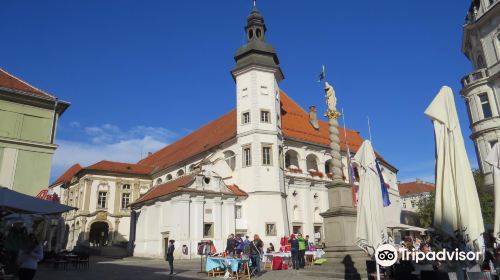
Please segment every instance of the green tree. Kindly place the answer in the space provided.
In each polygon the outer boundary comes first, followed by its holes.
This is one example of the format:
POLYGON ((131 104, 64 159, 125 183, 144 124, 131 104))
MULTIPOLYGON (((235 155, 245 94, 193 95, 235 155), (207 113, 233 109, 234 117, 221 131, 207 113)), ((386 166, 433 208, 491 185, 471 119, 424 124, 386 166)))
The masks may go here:
POLYGON ((420 226, 424 227, 428 227, 432 226, 434 217, 435 197, 435 191, 431 192, 430 196, 426 198, 421 200, 418 204, 418 217, 420 222, 420 226))
POLYGON ((491 191, 487 189, 487 188, 484 184, 484 178, 482 174, 477 168, 473 170, 474 179, 475 181, 481 208, 483 219, 484 224, 494 224, 494 197, 491 191))
MULTIPOLYGON (((482 173, 477 169, 473 169, 473 174, 477 190, 481 208, 484 224, 494 224, 494 197, 484 184, 484 179, 482 173)), ((427 227, 432 226, 433 222, 435 201, 435 192, 432 192, 431 196, 426 199, 421 200, 421 201, 418 205, 418 215, 421 227, 427 227)))

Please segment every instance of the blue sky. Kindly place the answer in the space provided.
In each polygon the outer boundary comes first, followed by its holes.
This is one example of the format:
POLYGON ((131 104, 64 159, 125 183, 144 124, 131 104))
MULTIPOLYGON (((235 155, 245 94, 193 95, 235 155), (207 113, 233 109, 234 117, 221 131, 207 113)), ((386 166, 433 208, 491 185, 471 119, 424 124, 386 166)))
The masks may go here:
MULTIPOLYGON (((36 86, 72 103, 60 120, 57 141, 60 146, 54 159, 52 179, 74 162, 89 164, 101 159, 132 161, 173 141, 230 110, 235 106, 235 85, 229 73, 234 64, 233 54, 244 42, 244 26, 251 7, 251 0, 175 1, 88 0, 82 1, 21 1, 0 1, 0 66, 36 86)), ((471 71, 471 66, 461 51, 462 25, 470 0, 414 1, 342 1, 320 0, 314 1, 260 0, 257 5, 265 18, 268 29, 267 39, 277 50, 285 78, 280 87, 302 106, 317 105, 320 111, 325 111, 322 87, 316 80, 322 63, 326 65, 328 79, 335 87, 348 126, 368 137, 367 116, 371 119, 373 144, 385 158, 400 170, 398 179, 406 181, 417 177, 432 181, 434 165, 434 144, 432 123, 422 114, 442 85, 453 87, 470 160, 473 166, 477 166, 464 103, 459 94, 461 77, 471 71)))

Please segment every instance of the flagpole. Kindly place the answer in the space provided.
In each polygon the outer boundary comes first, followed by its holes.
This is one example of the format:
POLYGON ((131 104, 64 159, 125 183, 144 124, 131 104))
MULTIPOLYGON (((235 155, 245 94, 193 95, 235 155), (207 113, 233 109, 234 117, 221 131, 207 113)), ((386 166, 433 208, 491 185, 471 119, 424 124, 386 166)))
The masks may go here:
POLYGON ((346 127, 345 116, 343 108, 341 109, 342 113, 342 116, 343 126, 345 142, 347 149, 347 156, 349 168, 348 169, 349 180, 350 184, 352 184, 351 179, 352 178, 350 172, 350 150, 347 138, 346 127))
POLYGON ((369 137, 370 141, 372 143, 372 147, 373 145, 371 130, 370 119, 368 115, 367 117, 368 129, 369 133, 369 137))

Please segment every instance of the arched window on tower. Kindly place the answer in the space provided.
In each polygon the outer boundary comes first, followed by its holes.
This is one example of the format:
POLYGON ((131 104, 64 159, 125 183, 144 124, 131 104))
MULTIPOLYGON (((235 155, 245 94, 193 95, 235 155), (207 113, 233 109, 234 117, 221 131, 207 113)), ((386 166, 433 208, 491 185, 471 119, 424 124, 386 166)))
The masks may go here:
POLYGON ((478 55, 477 58, 477 68, 480 69, 485 68, 486 66, 484 59, 482 55, 478 55))
POLYGON ((166 180, 169 181, 173 179, 171 174, 169 174, 166 176, 166 180))

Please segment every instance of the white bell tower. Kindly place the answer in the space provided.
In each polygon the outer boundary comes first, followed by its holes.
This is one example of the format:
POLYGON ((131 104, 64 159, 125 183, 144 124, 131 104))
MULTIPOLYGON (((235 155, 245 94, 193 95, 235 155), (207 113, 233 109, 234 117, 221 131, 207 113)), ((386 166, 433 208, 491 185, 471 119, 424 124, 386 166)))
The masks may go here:
POLYGON ((245 212, 250 215, 245 215, 248 222, 248 233, 265 235, 266 223, 274 223, 278 234, 288 233, 288 228, 285 209, 284 182, 282 143, 280 93, 278 84, 284 77, 279 65, 279 61, 276 52, 272 46, 265 41, 266 28, 263 17, 254 5, 252 11, 248 17, 245 29, 247 43, 237 50, 235 56, 236 66, 230 71, 236 83, 237 115, 237 140, 238 144, 237 159, 237 165, 238 171, 237 184, 250 195, 245 202, 245 212), (278 208, 274 212, 262 205, 267 205, 278 208))

